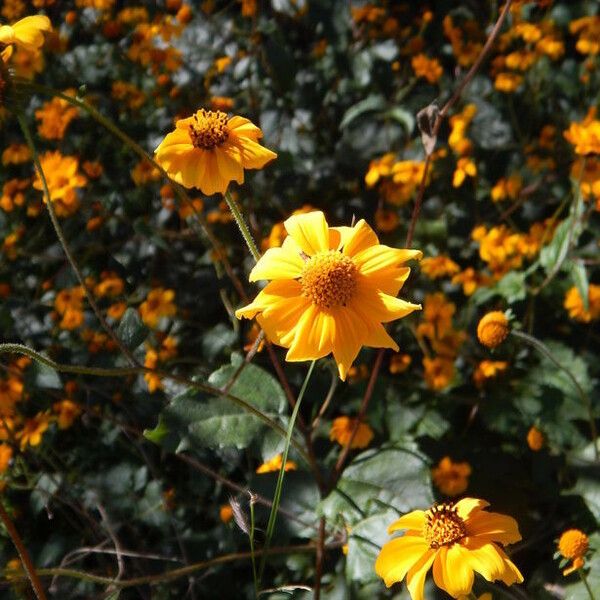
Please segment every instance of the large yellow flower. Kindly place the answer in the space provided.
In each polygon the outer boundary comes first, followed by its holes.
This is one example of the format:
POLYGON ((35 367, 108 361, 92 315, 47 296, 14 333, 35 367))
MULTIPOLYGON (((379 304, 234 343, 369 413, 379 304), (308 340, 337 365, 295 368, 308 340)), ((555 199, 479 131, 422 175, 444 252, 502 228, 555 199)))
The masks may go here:
POLYGON ((23 18, 13 25, 4 25, 0 26, 0 56, 4 62, 8 61, 12 53, 13 44, 30 52, 35 52, 40 49, 44 42, 44 37, 42 32, 48 32, 52 30, 51 22, 45 15, 35 15, 23 18))
POLYGON ((424 580, 429 569, 433 566, 433 577, 436 585, 455 598, 469 595, 473 585, 474 571, 480 572, 488 581, 502 580, 506 585, 523 582, 523 578, 517 567, 509 559, 499 544, 511 544, 521 539, 516 521, 511 517, 482 510, 489 505, 484 499, 464 498, 455 504, 447 503, 436 505, 426 511, 416 510, 404 515, 388 528, 389 533, 401 530, 406 530, 403 536, 394 539, 384 545, 376 561, 375 570, 388 587, 406 577, 407 587, 412 600, 423 600, 424 580))
POLYGON ((156 159, 174 180, 188 188, 197 187, 205 194, 225 193, 230 181, 244 183, 244 169, 260 169, 267 163, 277 157, 276 153, 260 145, 257 140, 262 137, 262 131, 247 119, 239 116, 228 118, 225 112, 200 109, 191 117, 177 121, 175 131, 169 133, 156 149, 156 159))
POLYGON ((398 350, 398 346, 386 331, 382 324, 404 317, 421 306, 395 298, 411 270, 401 265, 411 259, 421 258, 419 250, 397 249, 380 244, 376 234, 363 219, 352 227, 329 227, 321 211, 291 216, 284 224, 288 234, 281 247, 268 249, 250 273, 250 281, 272 280, 257 296, 252 303, 236 312, 236 317, 256 318, 270 340, 289 349, 286 357, 288 361, 314 360, 333 353, 341 379, 345 379, 349 368, 363 345, 398 350))

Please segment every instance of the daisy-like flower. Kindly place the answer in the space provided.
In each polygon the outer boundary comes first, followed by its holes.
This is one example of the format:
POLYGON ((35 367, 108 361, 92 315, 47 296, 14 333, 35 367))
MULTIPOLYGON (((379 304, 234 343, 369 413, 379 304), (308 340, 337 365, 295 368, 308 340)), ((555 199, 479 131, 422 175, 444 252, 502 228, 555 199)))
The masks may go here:
POLYGON ((277 157, 275 153, 259 144, 258 139, 262 137, 262 131, 247 119, 239 116, 228 117, 225 112, 200 109, 191 117, 177 121, 175 130, 167 135, 155 151, 157 161, 173 179, 187 188, 198 187, 206 196, 218 193, 224 194, 232 180, 240 184, 244 182, 244 169, 260 169, 267 163, 277 157))
POLYGON ((349 368, 363 346, 391 348, 398 352, 398 346, 386 331, 383 324, 403 317, 422 307, 396 298, 411 269, 402 265, 408 260, 421 258, 419 250, 397 249, 380 244, 376 234, 363 219, 352 227, 329 227, 321 211, 291 216, 284 224, 289 235, 280 248, 269 248, 250 273, 250 281, 271 280, 251 304, 236 311, 237 318, 256 318, 270 340, 289 349, 285 358, 289 361, 314 360, 333 353, 341 379, 345 380, 349 368))
POLYGON ((11 25, 4 25, 0 26, 0 56, 3 62, 7 62, 12 54, 13 44, 30 52, 35 52, 40 49, 44 42, 44 37, 42 32, 48 32, 52 30, 51 22, 45 15, 36 15, 26 17, 11 25))
POLYGON ((435 584, 454 598, 460 598, 471 593, 475 570, 489 581, 501 580, 507 585, 523 582, 523 578, 517 567, 513 564, 502 549, 501 544, 511 544, 521 539, 516 521, 511 517, 482 510, 489 505, 484 499, 464 498, 455 504, 447 503, 436 505, 426 511, 416 510, 401 517, 387 529, 390 534, 396 531, 405 530, 404 535, 392 540, 384 545, 376 561, 375 570, 388 587, 406 578, 407 588, 413 600, 423 600, 424 581, 428 571, 433 567, 433 576, 435 584))

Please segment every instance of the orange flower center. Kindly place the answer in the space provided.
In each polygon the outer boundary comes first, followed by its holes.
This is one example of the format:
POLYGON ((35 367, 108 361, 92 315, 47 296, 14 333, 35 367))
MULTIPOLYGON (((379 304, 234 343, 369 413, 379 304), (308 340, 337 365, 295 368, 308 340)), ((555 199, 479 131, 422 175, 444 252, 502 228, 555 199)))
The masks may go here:
POLYGON ((445 545, 450 545, 458 541, 466 536, 466 527, 462 518, 457 514, 455 505, 444 503, 439 505, 434 506, 426 512, 426 520, 423 530, 423 536, 433 550, 445 545))
POLYGON ((310 258, 306 263, 301 275, 302 295, 307 298, 315 305, 324 309, 329 309, 340 305, 345 306, 353 296, 356 290, 358 269, 352 259, 334 250, 321 252, 310 258))
POLYGON ((219 111, 210 111, 201 109, 193 115, 194 122, 189 125, 189 135, 193 145, 197 148, 207 150, 211 150, 218 146, 222 145, 229 137, 229 130, 227 124, 228 118, 226 113, 219 111))

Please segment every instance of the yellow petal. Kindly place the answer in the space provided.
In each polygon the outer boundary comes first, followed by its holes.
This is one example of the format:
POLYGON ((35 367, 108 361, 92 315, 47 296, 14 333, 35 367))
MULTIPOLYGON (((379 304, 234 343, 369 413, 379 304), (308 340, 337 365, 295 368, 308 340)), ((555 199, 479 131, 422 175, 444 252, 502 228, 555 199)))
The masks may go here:
POLYGON ((379 244, 365 249, 358 253, 354 257, 354 261, 362 274, 367 276, 374 275, 383 270, 387 270, 391 267, 397 267, 409 260, 421 258, 422 254, 419 250, 403 249, 398 249, 379 244))
POLYGON ((235 314, 238 319, 245 318, 251 319, 255 317, 257 313, 264 311, 275 306, 284 300, 298 301, 303 299, 300 293, 301 290, 299 282, 293 281, 274 281, 268 284, 255 298, 250 304, 237 310, 235 314))
POLYGON ((239 116, 234 116, 228 120, 227 125, 228 129, 234 132, 236 136, 243 136, 251 139, 255 141, 262 138, 263 134, 260 128, 252 123, 249 119, 239 116))
POLYGON ((298 361, 315 360, 324 356, 331 352, 332 338, 335 332, 335 325, 332 315, 322 312, 316 305, 310 305, 308 309, 304 311, 296 326, 296 333, 294 339, 286 356, 286 360, 294 362, 298 361))
POLYGON ((521 538, 516 520, 509 516, 497 513, 484 511, 480 511, 470 516, 467 526, 468 536, 473 536, 482 541, 495 541, 504 544, 509 544, 518 542, 521 538))
POLYGON ((478 572, 488 581, 494 581, 502 578, 506 568, 505 560, 498 551, 498 547, 492 543, 485 543, 474 547, 468 546, 468 560, 471 568, 478 572))
POLYGON ((273 280, 282 279, 297 279, 301 274, 304 266, 304 262, 299 254, 291 252, 286 248, 284 243, 284 246, 277 248, 269 248, 259 260, 249 275, 249 281, 252 282, 265 279, 273 280))
POLYGON ((335 320, 335 328, 332 346, 333 354, 338 366, 340 378, 344 381, 348 370, 358 354, 361 348, 368 331, 367 327, 363 320, 349 307, 338 307, 333 313, 335 320))
POLYGON ((15 42, 26 49, 31 50, 37 50, 43 45, 44 39, 42 31, 52 31, 51 21, 45 15, 35 15, 23 18, 12 26, 14 32, 15 42))
POLYGON ((379 291, 375 291, 370 288, 366 279, 362 278, 358 283, 356 295, 349 304, 356 312, 369 322, 373 322, 386 323, 404 317, 412 312, 421 308, 421 305, 416 305, 394 297, 379 291))
POLYGON ((375 570, 378 575, 383 578, 386 586, 389 587, 394 583, 399 582, 405 577, 410 568, 417 564, 428 551, 429 547, 423 538, 410 536, 402 536, 386 543, 382 548, 377 558, 375 565, 375 570))
POLYGON ((7 45, 14 43, 15 37, 13 28, 7 25, 2 25, 4 26, 0 26, 0 44, 7 45))
POLYGON ((329 235, 328 226, 324 214, 320 211, 315 211, 311 212, 292 216, 285 221, 284 225, 288 233, 308 256, 312 256, 319 252, 326 251, 329 249, 329 235))
POLYGON ((407 588, 410 594, 412 600, 424 600, 424 594, 423 596, 425 578, 438 552, 434 550, 429 550, 421 559, 419 562, 410 569, 407 575, 407 588))
POLYGON ((235 181, 238 183, 243 183, 244 179, 244 172, 241 164, 221 148, 217 147, 213 151, 215 155, 218 170, 222 177, 230 181, 235 181))
POLYGON ((462 499, 456 503, 456 508, 458 516, 465 520, 469 519, 470 515, 490 505, 484 500, 472 498, 467 497, 462 499))
POLYGON ((277 158, 277 154, 261 145, 257 142, 247 137, 240 136, 236 136, 231 132, 227 144, 237 148, 241 157, 243 167, 249 169, 259 169, 263 167, 269 162, 277 158))
POLYGON ((368 248, 380 244, 377 236, 371 227, 362 218, 357 224, 346 233, 347 237, 344 242, 343 253, 348 256, 354 257, 355 255, 368 248))
POLYGON ((425 523, 425 512, 422 510, 415 510, 402 516, 388 527, 388 533, 392 533, 404 529, 417 530, 421 531, 425 523))
MULTIPOLYGON (((474 573, 468 559, 469 552, 459 544, 454 544, 448 548, 443 548, 435 562, 440 559, 441 565, 441 571, 444 581, 444 586, 439 586, 455 598, 470 594, 473 585, 474 577, 474 573)), ((434 567, 434 580, 436 575, 435 565, 434 567)))
POLYGON ((399 346, 387 332, 382 324, 376 323, 374 327, 370 328, 366 338, 363 342, 363 345, 376 348, 390 348, 397 352, 399 350, 399 346))

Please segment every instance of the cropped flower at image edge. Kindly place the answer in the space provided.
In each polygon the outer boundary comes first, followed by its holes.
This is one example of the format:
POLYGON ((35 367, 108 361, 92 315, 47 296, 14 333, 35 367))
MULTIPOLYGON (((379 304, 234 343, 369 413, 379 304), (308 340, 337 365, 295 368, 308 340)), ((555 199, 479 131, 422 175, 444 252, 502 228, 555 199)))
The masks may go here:
POLYGON ((474 571, 481 573, 487 581, 500 580, 507 585, 523 582, 523 578, 518 569, 507 556, 499 544, 512 544, 522 539, 516 521, 508 516, 482 510, 489 505, 484 499, 464 498, 455 504, 447 503, 437 505, 425 511, 416 510, 404 515, 388 527, 388 534, 405 529, 405 534, 390 541, 384 545, 376 561, 375 570, 388 587, 406 578, 406 584, 412 600, 423 600, 424 581, 428 571, 433 567, 433 576, 435 584, 454 598, 468 596, 471 592, 474 580, 474 571))
POLYGON ((329 227, 322 211, 291 216, 284 224, 288 234, 281 247, 268 249, 250 273, 250 281, 271 280, 251 304, 236 311, 237 318, 256 318, 270 340, 288 349, 286 361, 315 360, 333 353, 341 379, 345 380, 349 368, 363 346, 399 349, 382 324, 405 316, 422 307, 396 298, 411 269, 402 265, 409 260, 421 258, 419 250, 397 249, 380 244, 376 234, 363 219, 352 227, 329 227))

